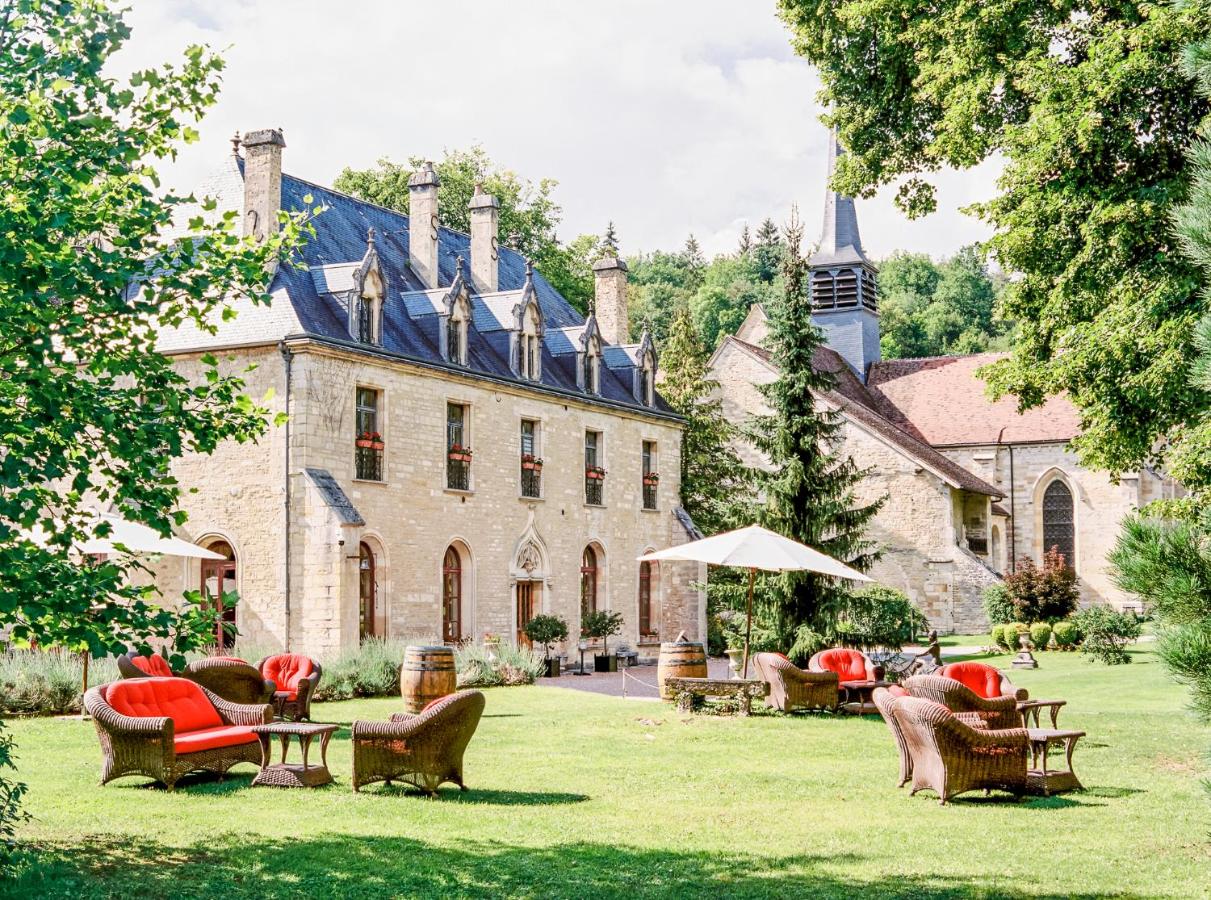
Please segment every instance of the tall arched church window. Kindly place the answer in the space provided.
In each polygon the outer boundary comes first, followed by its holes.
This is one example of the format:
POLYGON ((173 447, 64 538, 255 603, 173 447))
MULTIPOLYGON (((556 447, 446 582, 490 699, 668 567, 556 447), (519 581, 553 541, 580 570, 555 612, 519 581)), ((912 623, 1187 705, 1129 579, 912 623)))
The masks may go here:
POLYGON ((462 571, 461 558, 457 550, 452 545, 446 551, 443 563, 442 599, 442 625, 443 641, 452 645, 462 641, 462 571))
POLYGON ((651 606, 652 588, 652 563, 645 561, 640 563, 639 578, 639 632, 641 636, 649 636, 655 633, 652 624, 651 606))
POLYGON ((581 617, 597 612, 598 569, 597 555, 592 547, 586 547, 582 556, 581 577, 581 617))
POLYGON ((1057 480, 1048 485, 1043 495, 1043 547, 1044 553, 1054 547, 1062 554, 1068 567, 1075 569, 1076 559, 1074 502, 1072 492, 1064 482, 1057 480))
POLYGON ((376 635, 377 590, 376 575, 376 561, 372 550, 366 542, 359 542, 359 640, 363 641, 376 635))

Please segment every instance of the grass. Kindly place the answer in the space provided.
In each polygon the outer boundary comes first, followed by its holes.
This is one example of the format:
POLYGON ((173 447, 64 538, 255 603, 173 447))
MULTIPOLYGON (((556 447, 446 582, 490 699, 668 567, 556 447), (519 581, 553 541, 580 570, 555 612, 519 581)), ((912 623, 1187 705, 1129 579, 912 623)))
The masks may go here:
MULTIPOLYGON (((1042 653, 1040 670, 1014 674, 1035 696, 1068 698, 1060 724, 1088 730, 1075 758, 1086 792, 1019 803, 975 794, 941 808, 930 794, 913 797, 894 787, 898 757, 882 721, 828 716, 681 717, 668 706, 545 687, 491 689, 485 717, 466 757, 469 793, 446 787, 437 802, 379 787, 355 796, 349 789, 348 729, 338 731, 329 756, 338 784, 311 791, 250 788, 251 767, 241 766, 223 782, 200 779, 172 794, 129 779, 98 788, 99 750, 89 722, 41 719, 11 720, 34 820, 19 832, 34 857, 20 881, 0 888, 7 895, 80 898, 108 896, 243 897, 344 896, 594 897, 982 897, 1205 896, 1211 860, 1208 799, 1198 781, 1208 734, 1183 711, 1184 689, 1169 682, 1152 653, 1141 649, 1130 666, 1101 667, 1072 654, 1042 653)), ((316 717, 347 724, 354 718, 384 718, 400 704, 390 698, 320 704, 316 717)))

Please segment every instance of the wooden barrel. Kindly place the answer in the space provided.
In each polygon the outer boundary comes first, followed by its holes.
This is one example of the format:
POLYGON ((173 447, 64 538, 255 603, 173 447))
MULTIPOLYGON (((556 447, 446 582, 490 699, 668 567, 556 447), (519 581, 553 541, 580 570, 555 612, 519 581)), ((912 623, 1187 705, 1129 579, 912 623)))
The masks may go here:
POLYGON ((431 701, 456 692, 456 676, 454 652, 452 648, 444 646, 408 646, 400 672, 400 688, 407 712, 418 713, 431 701))
POLYGON ((666 679, 672 677, 708 677, 705 649, 702 643, 686 641, 661 642, 657 676, 660 694, 662 699, 673 699, 665 688, 666 679))

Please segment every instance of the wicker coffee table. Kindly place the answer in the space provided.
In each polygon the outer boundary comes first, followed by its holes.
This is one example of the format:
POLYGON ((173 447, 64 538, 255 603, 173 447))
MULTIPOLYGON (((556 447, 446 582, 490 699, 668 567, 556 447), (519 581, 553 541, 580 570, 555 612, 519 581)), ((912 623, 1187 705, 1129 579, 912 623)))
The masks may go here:
POLYGON ((252 782, 253 786, 264 785, 283 787, 314 787, 330 783, 334 780, 327 767, 326 751, 330 738, 339 726, 335 724, 326 724, 291 722, 276 722, 268 724, 256 725, 252 729, 260 741, 262 756, 261 769, 252 782), (297 736, 302 754, 302 764, 286 764, 286 756, 291 736, 297 736), (308 758, 312 740, 320 736, 321 764, 309 764, 308 758), (278 736, 281 746, 281 758, 278 764, 271 763, 271 741, 274 736, 278 736))
POLYGON ((1022 716, 1024 726, 1028 728, 1032 726, 1036 728, 1040 727, 1041 710, 1045 707, 1049 709, 1052 730, 1057 729, 1057 721, 1060 708, 1067 704, 1065 700, 1044 700, 1040 699, 1021 701, 1017 703, 1017 710, 1022 716))
POLYGON ((1073 771, 1072 759, 1077 741, 1087 733, 1083 731, 1047 729, 1027 729, 1031 753, 1031 766, 1027 773, 1028 792, 1045 796, 1055 793, 1073 790, 1082 790, 1083 786, 1073 771), (1049 752, 1053 745, 1064 747, 1066 769, 1050 769, 1048 765, 1049 752))

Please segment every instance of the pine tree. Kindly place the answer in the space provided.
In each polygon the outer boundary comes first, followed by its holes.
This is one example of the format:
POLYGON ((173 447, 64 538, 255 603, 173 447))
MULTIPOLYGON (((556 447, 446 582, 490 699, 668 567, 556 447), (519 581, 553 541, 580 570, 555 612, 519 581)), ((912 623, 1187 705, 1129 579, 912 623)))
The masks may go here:
POLYGON ((661 394, 684 419, 681 453, 681 494, 683 506, 704 533, 710 534, 747 524, 754 512, 742 504, 752 493, 748 488, 752 477, 731 444, 738 431, 723 415, 721 400, 712 397, 718 385, 710 376, 708 349, 702 340, 687 302, 683 299, 677 306, 661 360, 661 368, 665 374, 660 387, 661 394))
POLYGON ((704 272, 707 262, 699 244, 692 232, 688 237, 682 255, 686 271, 686 286, 692 291, 700 287, 704 279, 704 272))
POLYGON ((612 220, 608 222, 606 231, 601 244, 601 250, 604 257, 612 257, 617 258, 619 254, 619 245, 614 223, 612 220))
POLYGON ((747 256, 752 252, 753 248, 752 237, 748 223, 746 222, 743 227, 739 240, 738 249, 739 255, 743 256, 747 256))
MULTIPOLYGON (((835 377, 812 366, 824 337, 812 323, 810 302, 806 289, 807 264, 800 251, 804 229, 795 209, 785 231, 784 294, 771 310, 769 346, 780 374, 775 382, 761 387, 771 414, 753 419, 748 437, 772 464, 758 479, 767 501, 762 511, 763 523, 772 530, 802 542, 862 572, 878 558, 874 544, 865 537, 865 530, 884 500, 860 506, 853 491, 866 473, 833 449, 840 444, 842 421, 839 413, 825 407, 818 401, 835 387, 835 377)), ((848 593, 844 582, 816 573, 790 572, 768 579, 765 602, 778 641, 786 651, 800 657, 814 650, 848 593)))
POLYGON ((767 217, 762 223, 757 232, 754 248, 757 261, 758 276, 763 283, 772 283, 777 275, 782 261, 783 247, 781 235, 775 222, 767 217))

